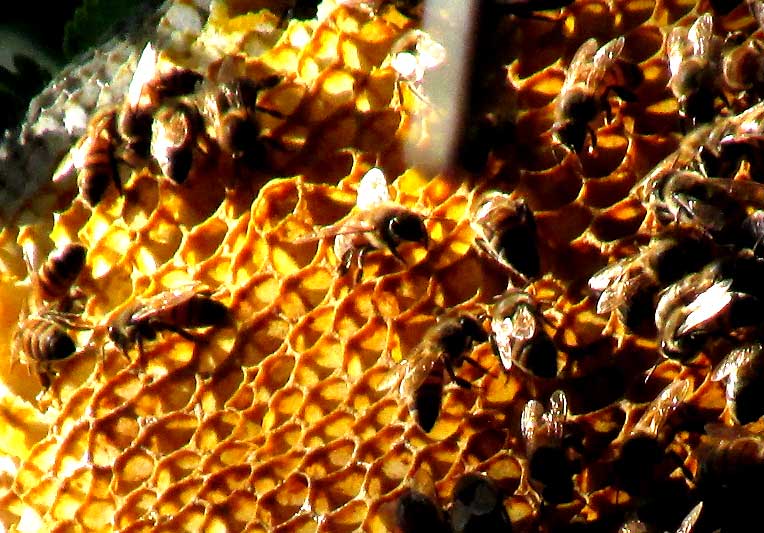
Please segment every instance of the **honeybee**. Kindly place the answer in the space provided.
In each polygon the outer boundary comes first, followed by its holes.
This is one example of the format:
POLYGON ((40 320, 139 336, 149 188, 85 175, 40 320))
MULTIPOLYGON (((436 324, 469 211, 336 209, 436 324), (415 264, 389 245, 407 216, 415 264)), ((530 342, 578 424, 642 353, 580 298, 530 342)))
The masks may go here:
POLYGON ((764 103, 758 103, 736 115, 721 118, 716 121, 709 131, 701 133, 702 142, 688 143, 686 152, 694 156, 694 165, 704 176, 711 177, 734 178, 743 160, 749 163, 749 174, 757 181, 764 179, 764 162, 761 152, 764 147, 764 103))
POLYGON ((503 502, 503 494, 493 481, 486 475, 472 472, 461 476, 455 483, 452 494, 452 504, 449 512, 451 528, 454 533, 491 533, 508 532, 512 531, 512 525, 503 502))
POLYGON ((386 248, 402 263, 405 263, 398 251, 398 246, 404 241, 421 243, 426 249, 429 244, 429 237, 424 224, 424 217, 409 209, 391 202, 385 176, 379 168, 372 168, 364 175, 359 184, 356 205, 357 211, 345 220, 323 228, 317 234, 299 238, 297 242, 306 242, 317 239, 334 237, 334 252, 340 263, 338 269, 340 276, 344 276, 350 269, 355 257, 357 268, 355 280, 360 283, 363 273, 363 265, 365 254, 372 250, 386 248))
POLYGON ((398 78, 397 84, 398 100, 401 106, 404 100, 400 82, 407 81, 411 91, 424 103, 431 107, 430 100, 421 92, 421 85, 427 71, 437 68, 446 61, 446 49, 427 33, 420 30, 411 30, 402 36, 391 49, 392 57, 390 63, 391 67, 396 71, 398 78))
POLYGON ((707 341, 709 333, 716 328, 715 320, 729 307, 733 299, 733 294, 729 291, 733 281, 729 279, 720 279, 709 270, 705 269, 700 272, 691 274, 670 286, 662 292, 655 311, 655 322, 660 342, 660 352, 664 357, 685 362, 694 358, 707 341))
POLYGON ((282 80, 278 75, 269 76, 257 82, 241 76, 237 77, 225 65, 220 69, 223 73, 222 77, 231 79, 207 88, 203 110, 209 118, 214 127, 215 137, 220 148, 234 159, 254 165, 261 165, 265 158, 265 144, 270 141, 262 135, 261 126, 257 113, 265 113, 278 118, 284 118, 280 112, 260 106, 257 101, 260 91, 274 87, 282 80))
POLYGON ((683 361, 692 359, 697 351, 702 348, 711 333, 717 332, 732 333, 758 329, 764 317, 761 305, 764 295, 761 286, 761 280, 764 275, 764 262, 748 252, 743 252, 716 260, 699 272, 687 276, 664 291, 656 308, 656 323, 661 341, 661 351, 665 356, 683 361))
POLYGON ((752 488, 757 487, 764 474, 764 441, 760 435, 740 426, 730 427, 714 424, 706 424, 706 432, 697 451, 699 466, 696 481, 699 496, 705 501, 704 522, 709 532, 720 526, 725 531, 746 531, 758 520, 761 502, 760 493, 752 488))
POLYGON ((507 269, 519 284, 527 285, 528 279, 538 277, 540 273, 540 263, 536 225, 533 213, 522 198, 512 199, 509 195, 499 192, 491 192, 482 196, 472 205, 470 223, 476 236, 475 241, 476 248, 507 269))
POLYGON ((606 314, 616 310, 624 324, 632 331, 640 331, 642 324, 649 318, 651 326, 658 292, 666 285, 677 281, 687 274, 701 268, 713 259, 715 248, 710 239, 700 232, 687 231, 666 233, 655 238, 635 255, 620 260, 607 266, 592 276, 588 284, 592 291, 598 295, 597 314, 606 314))
POLYGON ((441 316, 435 325, 427 331, 423 339, 403 365, 404 373, 400 385, 400 396, 408 400, 409 410, 419 426, 427 433, 431 431, 439 415, 443 390, 447 373, 451 381, 464 388, 471 388, 471 383, 455 374, 456 370, 464 361, 486 372, 477 362, 469 357, 468 353, 475 344, 485 342, 488 336, 480 323, 474 317, 464 314, 441 316))
POLYGON ((432 499, 420 492, 409 488, 398 498, 396 510, 396 525, 400 533, 416 533, 422 531, 432 531, 436 533, 447 533, 451 531, 442 510, 432 499))
POLYGON ((558 373, 557 362, 558 354, 556 346, 543 327, 544 319, 533 298, 527 293, 519 289, 510 288, 494 306, 491 315, 491 333, 490 338, 493 349, 506 371, 510 370, 513 364, 517 364, 522 370, 542 378, 554 378, 558 373))
POLYGON ((146 300, 139 300, 128 306, 109 322, 108 335, 111 341, 126 354, 131 346, 137 344, 140 357, 143 362, 143 340, 154 340, 159 331, 171 331, 190 341, 198 340, 196 336, 188 331, 189 328, 199 328, 225 325, 229 319, 229 311, 226 305, 213 299, 211 291, 205 290, 184 288, 161 292, 146 300))
POLYGON ((571 62, 555 108, 555 120, 552 128, 553 140, 578 153, 582 150, 588 133, 591 138, 591 149, 596 149, 596 133, 589 123, 603 110, 610 114, 608 98, 611 91, 624 101, 632 101, 636 98, 631 91, 622 86, 607 86, 602 91, 600 87, 605 76, 619 57, 623 49, 625 40, 622 36, 598 48, 596 39, 592 38, 584 42, 576 52, 571 62))
POLYGON ((615 460, 614 467, 620 488, 624 489, 632 495, 645 495, 656 477, 655 470, 661 465, 666 453, 661 431, 672 414, 689 396, 693 387, 688 379, 674 381, 664 388, 650 404, 627 436, 621 447, 615 460))
POLYGON ((151 146, 153 114, 166 99, 193 93, 203 80, 203 75, 185 68, 175 67, 160 73, 157 67, 157 53, 150 42, 144 49, 139 59, 124 102, 119 113, 117 126, 120 137, 126 142, 126 152, 145 159, 148 155, 151 146))
POLYGON ((761 356, 763 348, 761 343, 755 342, 745 344, 732 350, 719 364, 710 377, 714 381, 727 381, 725 390, 728 408, 733 419, 736 423, 745 424, 759 419, 764 413, 764 397, 762 393, 762 383, 764 383, 764 360, 761 356))
POLYGON ((198 109, 191 101, 177 101, 157 111, 152 127, 151 148, 151 155, 159 165, 164 175, 179 185, 186 180, 193 165, 193 159, 198 137, 203 129, 203 121, 198 109))
POLYGON ((116 152, 119 138, 116 128, 116 111, 108 110, 95 118, 89 127, 86 135, 74 154, 74 166, 79 170, 77 180, 79 191, 82 197, 89 206, 94 207, 101 201, 109 183, 113 183, 121 195, 122 187, 117 165, 118 157, 116 152))
POLYGON ((25 253, 25 258, 36 293, 36 300, 43 302, 60 302, 70 298, 72 287, 84 268, 87 250, 83 245, 76 243, 68 243, 61 248, 51 252, 46 261, 35 271, 32 260, 25 253))
POLYGON ((39 378, 44 389, 49 388, 52 363, 66 359, 73 355, 77 350, 76 344, 65 328, 80 329, 86 328, 73 322, 68 315, 49 310, 45 310, 37 314, 29 315, 18 323, 13 335, 12 344, 16 357, 29 367, 33 367, 39 378))
MULTIPOLYGON (((700 516, 703 506, 703 502, 700 502, 692 509, 682 521, 676 531, 676 533, 692 533, 695 525, 700 516)), ((642 522, 638 520, 631 520, 623 525, 620 529, 618 533, 648 533, 647 526, 642 522)))
POLYGON ((764 206, 764 187, 756 182, 718 178, 714 179, 706 178, 695 171, 677 171, 668 173, 653 183, 646 202, 647 209, 652 212, 661 224, 677 224, 691 226, 707 233, 722 244, 734 244, 740 237, 740 230, 748 215, 746 208, 764 206))
POLYGON ((531 482, 546 502, 561 503, 573 500, 573 466, 562 443, 568 411, 567 398, 563 391, 557 390, 550 396, 550 409, 546 413, 540 401, 529 400, 523 410, 521 418, 521 432, 526 444, 526 453, 528 460, 528 474, 531 482))
POLYGON ((689 29, 685 27, 674 27, 667 38, 667 50, 671 77, 669 81, 669 87, 678 101, 680 116, 692 127, 700 123, 710 122, 715 117, 715 101, 717 97, 723 97, 719 81, 719 65, 721 50, 720 39, 713 35, 713 16, 709 13, 705 13, 698 18, 689 29))

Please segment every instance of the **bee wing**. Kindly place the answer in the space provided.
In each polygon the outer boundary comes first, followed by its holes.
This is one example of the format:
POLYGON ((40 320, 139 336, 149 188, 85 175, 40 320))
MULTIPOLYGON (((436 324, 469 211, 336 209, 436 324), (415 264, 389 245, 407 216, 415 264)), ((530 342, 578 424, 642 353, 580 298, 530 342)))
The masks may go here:
POLYGON ((127 104, 131 107, 135 107, 139 104, 144 88, 154 77, 156 72, 157 58, 157 54, 150 41, 144 49, 139 59, 134 73, 128 88, 126 100, 127 104))
POLYGON ((591 290, 597 292, 601 292, 606 290, 614 284, 617 283, 617 279, 622 276, 625 266, 629 264, 633 259, 628 257, 606 266, 593 275, 589 280, 588 284, 591 290))
POLYGON ((671 382, 656 398, 648 407, 646 411, 635 425, 633 432, 643 431, 655 436, 660 428, 671 413, 675 410, 677 406, 687 398, 692 389, 692 385, 688 379, 683 379, 671 382))
POLYGON ((498 348, 498 356, 504 369, 508 371, 512 368, 513 358, 512 354, 513 350, 513 330, 511 321, 506 318, 504 319, 494 319, 491 323, 491 328, 494 334, 493 340, 498 348))
POLYGON ((519 340, 527 340, 531 338, 535 335, 537 327, 537 320, 535 315, 528 305, 519 305, 512 317, 507 317, 511 331, 511 336, 519 340))
POLYGON ((764 184, 755 181, 727 179, 713 178, 713 181, 725 186, 732 196, 737 200, 745 204, 757 207, 764 208, 764 184))
POLYGON ((748 0, 748 6, 750 11, 756 20, 759 26, 759 28, 764 29, 764 3, 760 0, 748 0))
POLYGON ((548 422, 551 435, 557 439, 561 439, 563 435, 565 421, 567 417, 568 411, 567 397, 562 390, 558 390, 551 394, 550 403, 550 410, 545 416, 548 422))
POLYGON ((674 27, 668 36, 667 41, 667 52, 669 63, 669 69, 673 76, 677 74, 683 61, 688 54, 690 48, 688 45, 688 29, 685 27, 674 27))
POLYGON ((589 71, 592 66, 592 60, 597 50, 597 42, 595 38, 590 38, 581 45, 573 57, 567 71, 565 80, 562 88, 561 93, 565 93, 578 83, 585 82, 589 74, 589 71))
POLYGON ((375 227, 371 222, 350 217, 351 218, 319 229, 317 232, 297 237, 291 241, 296 244, 302 244, 310 242, 314 242, 322 239, 334 237, 341 235, 351 235, 355 234, 375 231, 375 227))
POLYGON ((705 13, 694 22, 689 31, 687 37, 693 48, 693 55, 700 57, 708 57, 711 53, 713 36, 713 16, 709 13, 705 13))
POLYGON ((400 392, 403 397, 411 397, 428 376, 437 362, 439 357, 437 352, 424 349, 417 349, 409 360, 404 364, 405 373, 401 381, 400 392))
POLYGON ((676 533, 691 533, 692 530, 700 515, 703 506, 703 502, 700 502, 694 507, 682 521, 679 527, 676 531, 676 533))
POLYGON ((419 65, 416 56, 411 52, 399 52, 394 55, 391 61, 391 66, 398 74, 398 75, 407 80, 414 81, 420 81, 416 79, 418 74, 417 70, 419 65))
POLYGON ((694 299, 690 304, 686 306, 686 310, 690 311, 682 324, 677 331, 678 336, 684 335, 706 324, 724 310, 732 301, 733 293, 729 290, 732 284, 732 280, 727 279, 715 283, 694 299))
POLYGON ((417 40, 416 49, 419 55, 419 62, 425 70, 429 70, 438 66, 444 63, 446 59, 446 50, 440 43, 435 40, 428 34, 423 32, 417 40))
POLYGON ((386 179, 382 171, 376 167, 372 167, 361 179, 358 187, 357 200, 356 204, 360 210, 368 210, 373 207, 390 201, 390 197, 386 179))
POLYGON ((619 533, 648 533, 647 528, 644 523, 638 520, 630 520, 622 525, 618 532, 619 533))
POLYGON ((714 370, 711 376, 711 381, 720 381, 728 377, 740 367, 761 354, 762 348, 762 344, 756 343, 754 344, 748 344, 737 348, 730 351, 714 370))
POLYGON ((155 295, 147 299, 141 301, 141 307, 132 314, 132 320, 138 322, 152 317, 163 312, 168 308, 174 307, 183 304, 198 294, 202 294, 207 291, 198 288, 202 284, 194 283, 189 286, 162 292, 155 295))
POLYGON ((719 423, 709 423, 704 426, 707 435, 715 439, 722 440, 734 440, 739 438, 755 436, 755 435, 742 426, 729 426, 719 423))
POLYGON ((588 74, 586 83, 590 87, 596 87, 602 80, 605 74, 620 55, 624 46, 625 40, 622 36, 608 42, 597 51, 593 58, 593 65, 588 74))
POLYGON ((521 433, 527 444, 530 445, 534 442, 536 436, 541 428, 544 416, 544 409, 542 404, 535 400, 529 400, 523 410, 521 417, 521 433))

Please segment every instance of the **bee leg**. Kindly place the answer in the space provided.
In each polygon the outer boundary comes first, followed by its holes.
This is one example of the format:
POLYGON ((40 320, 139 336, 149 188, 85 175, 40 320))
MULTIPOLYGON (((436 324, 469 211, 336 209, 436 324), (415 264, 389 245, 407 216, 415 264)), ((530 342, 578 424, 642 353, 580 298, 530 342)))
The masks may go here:
POLYGON ((463 360, 467 363, 478 369, 484 373, 484 374, 488 374, 489 370, 482 366, 480 363, 473 359, 469 357, 464 357, 463 360))
POLYGON ((276 110, 271 109, 262 107, 260 106, 256 106, 255 109, 260 112, 267 114, 276 118, 278 118, 282 119, 286 117, 284 114, 276 110))
POLYGON ((591 144, 589 149, 590 153, 596 149, 597 147, 597 137, 596 132, 591 126, 587 124, 586 128, 590 136, 591 140, 591 144))
POLYGON ((185 339, 192 342, 199 342, 203 339, 201 337, 190 332, 185 329, 175 325, 167 324, 164 323, 160 325, 161 329, 165 329, 169 331, 173 332, 179 335, 185 339))
POLYGON ((445 367, 450 379, 458 385, 463 388, 470 389, 472 388, 472 384, 467 380, 460 377, 456 376, 453 366, 450 362, 446 362, 445 367))
POLYGON ((144 349, 142 336, 138 336, 136 340, 137 347, 139 355, 139 362, 140 368, 145 368, 146 364, 145 350, 144 349))
POLYGON ((356 266, 357 266, 355 278, 355 283, 358 284, 362 281, 363 275, 363 266, 365 258, 366 253, 372 248, 365 246, 358 251, 356 259, 356 266))
POLYGON ((340 277, 345 276, 348 272, 350 268, 353 256, 356 250, 352 249, 347 250, 344 254, 340 259, 340 263, 337 269, 338 274, 340 277))

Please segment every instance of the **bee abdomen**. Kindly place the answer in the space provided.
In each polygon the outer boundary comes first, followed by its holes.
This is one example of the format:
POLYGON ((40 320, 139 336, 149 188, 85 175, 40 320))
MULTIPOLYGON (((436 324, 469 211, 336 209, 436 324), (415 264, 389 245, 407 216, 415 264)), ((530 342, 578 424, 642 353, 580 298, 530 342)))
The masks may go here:
POLYGON ((183 323, 188 327, 202 327, 222 325, 227 321, 228 315, 228 309, 226 305, 213 299, 203 295, 196 295, 188 301, 186 308, 187 318, 183 323))
POLYGON ((51 255, 46 263, 40 268, 39 277, 39 283, 42 299, 46 301, 52 301, 59 300, 67 294, 84 267, 86 255, 86 248, 79 244, 71 243, 60 250, 51 255))
POLYGON ((431 373, 423 384, 415 392, 412 405, 418 425, 426 432, 431 431, 435 424, 439 415, 441 406, 443 388, 442 369, 440 369, 440 378, 435 378, 431 373))
POLYGON ((111 150, 111 145, 106 143, 104 147, 90 152, 86 157, 85 164, 78 181, 80 191, 83 197, 89 205, 94 206, 100 202, 109 184, 117 174, 116 160, 111 150))
POLYGON ((54 323, 46 321, 39 321, 23 331, 23 347, 26 353, 31 357, 39 361, 58 360, 64 359, 70 356, 77 350, 73 340, 64 330, 54 323))

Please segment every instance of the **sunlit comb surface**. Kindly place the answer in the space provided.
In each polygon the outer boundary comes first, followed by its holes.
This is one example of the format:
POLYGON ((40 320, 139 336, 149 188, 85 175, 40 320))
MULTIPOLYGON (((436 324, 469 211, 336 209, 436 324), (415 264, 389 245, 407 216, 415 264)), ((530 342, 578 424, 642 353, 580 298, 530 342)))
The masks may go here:
MULTIPOLYGON (((405 138, 425 149, 438 125, 437 102, 427 102, 421 86, 392 68, 398 41, 419 24, 391 2, 380 6, 325 0, 315 20, 286 20, 286 2, 242 1, 213 1, 209 12, 178 0, 162 22, 156 70, 191 69, 205 76, 189 95, 171 95, 172 102, 191 100, 200 107, 201 125, 193 134, 166 139, 154 151, 191 146, 188 176, 180 185, 166 176, 151 155, 134 158, 122 150, 102 198, 91 208, 78 193, 76 163, 61 166, 56 180, 26 193, 21 207, 7 214, 0 238, 0 457, 0 521, 8 531, 394 531, 395 503, 418 476, 430 477, 439 506, 447 507, 456 480, 465 472, 486 473, 501 491, 514 531, 563 531, 567 524, 592 522, 615 531, 638 502, 612 484, 612 462, 649 404, 672 379, 688 379, 694 391, 685 398, 699 427, 717 420, 725 405, 724 384, 710 380, 711 363, 703 354, 692 367, 659 356, 654 338, 631 335, 615 318, 599 314, 586 282, 604 266, 635 251, 646 211, 629 190, 677 146, 682 131, 677 105, 667 85, 670 75, 663 42, 674 25, 689 26, 708 6, 678 1, 579 0, 537 18, 502 17, 492 22, 493 58, 481 58, 487 78, 482 112, 516 121, 511 143, 499 143, 479 172, 451 169, 438 174, 406 164, 405 138), (530 379, 517 364, 506 372, 485 341, 470 354, 487 372, 466 364, 455 371, 473 387, 460 387, 447 378, 440 413, 431 432, 421 430, 400 393, 401 368, 441 313, 454 309, 479 318, 486 329, 494 299, 503 293, 512 274, 471 246, 476 234, 468 216, 479 194, 496 188, 524 200, 536 216, 541 274, 525 288, 537 299, 560 356, 558 380, 530 379), (604 111, 592 122, 597 148, 577 155, 552 140, 556 97, 564 83, 566 68, 579 46, 592 36, 601 44, 625 35, 622 59, 635 63, 644 77, 633 103, 610 98, 614 119, 606 125, 604 111), (71 241, 86 246, 87 258, 65 312, 78 320, 68 331, 79 351, 53 365, 47 391, 13 343, 16 323, 45 309, 35 298, 22 248, 35 250, 41 260, 71 241), (367 254, 340 277, 332 236, 320 231, 358 213, 356 193, 361 178, 375 166, 389 182, 389 200, 423 216, 430 243, 401 241, 398 259, 385 247, 367 254), (570 500, 543 506, 529 479, 520 417, 530 398, 546 405, 557 388, 567 393, 567 433, 574 435, 576 468, 570 500), (217 88, 242 77, 258 83, 271 77, 245 115, 260 129, 246 142, 252 153, 231 155, 220 141, 224 111, 214 106, 217 88), (115 343, 108 327, 148 318, 129 309, 165 305, 171 293, 198 292, 228 307, 226 320, 197 320, 174 308, 136 342, 115 343)), ((680 469, 668 468, 678 502, 659 530, 674 528, 695 504, 680 469)), ((666 444, 692 470, 696 469, 699 432, 682 431, 666 444)), ((744 5, 716 21, 720 28, 752 33, 757 26, 744 5)), ((95 109, 84 107, 91 122, 109 109, 107 102, 95 109)), ((82 141, 75 141, 70 156, 82 159, 82 141)))

